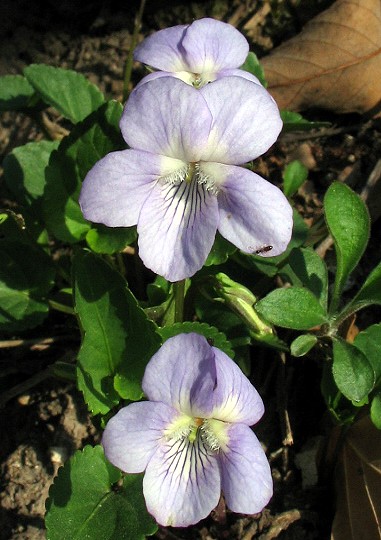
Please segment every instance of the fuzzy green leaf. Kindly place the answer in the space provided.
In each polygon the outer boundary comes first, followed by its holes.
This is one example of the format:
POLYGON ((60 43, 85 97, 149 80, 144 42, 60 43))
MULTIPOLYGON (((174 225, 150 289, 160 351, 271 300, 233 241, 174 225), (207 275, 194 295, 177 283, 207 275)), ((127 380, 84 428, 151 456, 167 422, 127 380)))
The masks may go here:
POLYGON ((6 217, 0 225, 0 329, 4 331, 21 331, 38 325, 44 320, 49 310, 46 296, 53 284, 55 272, 49 257, 39 246, 30 240, 26 232, 20 229, 15 220, 7 214, 2 214, 6 217))
POLYGON ((312 292, 320 302, 323 307, 327 308, 328 286, 328 271, 325 263, 316 253, 312 248, 301 248, 292 250, 289 259, 289 263, 300 283, 293 283, 296 285, 304 286, 312 292))
POLYGON ((144 540, 147 535, 152 535, 157 529, 155 522, 146 510, 142 493, 142 475, 133 475, 127 476, 123 484, 123 488, 114 489, 114 485, 121 479, 121 472, 105 460, 102 446, 91 447, 87 446, 81 451, 77 451, 73 457, 61 468, 50 489, 47 504, 46 526, 48 540, 86 540, 90 539, 115 540, 144 540))
POLYGON ((123 398, 133 400, 140 399, 142 395, 141 382, 146 364, 159 347, 161 342, 155 326, 147 317, 128 288, 125 280, 119 273, 101 258, 89 252, 78 252, 74 259, 73 270, 75 289, 75 306, 84 334, 84 338, 78 357, 78 384, 90 409, 95 414, 105 414, 123 398))
POLYGON ((42 64, 31 64, 24 69, 24 74, 30 84, 46 103, 55 108, 66 118, 70 119, 74 123, 80 122, 104 103, 104 97, 98 87, 91 83, 81 74, 74 71, 42 64))
POLYGON ((119 122, 122 111, 121 103, 110 101, 75 127, 70 134, 62 140, 57 151, 52 152, 46 172, 46 185, 43 206, 48 230, 56 237, 64 242, 74 243, 84 239, 91 227, 90 223, 84 219, 78 203, 78 199, 82 183, 88 171, 103 157, 109 152, 123 148, 125 144, 120 134, 119 122))
POLYGON ((307 354, 314 346, 318 340, 316 336, 312 334, 304 334, 299 336, 291 343, 290 350, 292 356, 297 357, 301 357, 307 354))
POLYGON ((365 249, 369 238, 370 228, 370 220, 369 213, 364 203, 359 196, 344 184, 335 181, 327 191, 324 200, 325 216, 329 230, 334 240, 337 262, 333 299, 331 311, 335 311, 339 302, 340 296, 346 281, 349 275, 358 263, 365 249))
POLYGON ((374 386, 375 378, 375 373, 370 363, 364 354, 356 347, 341 339, 334 339, 333 344, 333 365, 332 369, 335 382, 337 386, 343 395, 354 402, 360 402, 367 396, 374 386))
POLYGON ((41 203, 46 183, 45 178, 45 169, 48 164, 50 156, 53 150, 57 149, 59 143, 56 141, 43 141, 32 142, 22 146, 16 147, 11 153, 7 155, 3 163, 5 181, 8 188, 20 205, 26 207, 31 214, 40 221, 44 220, 41 203))
POLYGON ((34 89, 29 83, 26 78, 21 75, 6 75, 1 77, 0 78, 0 111, 21 110, 26 109, 33 100, 35 93, 34 89))
POLYGON ((312 292, 305 288, 299 287, 288 287, 274 290, 261 300, 255 304, 255 309, 268 321, 273 324, 281 327, 299 330, 307 330, 315 326, 323 324, 327 321, 327 316, 325 311, 312 292))
POLYGON ((299 160, 295 160, 287 164, 283 173, 284 188, 283 189, 286 196, 290 197, 296 193, 299 188, 306 180, 308 176, 308 170, 299 160))
POLYGON ((353 345, 363 352, 363 353, 369 361, 373 368, 376 378, 376 382, 381 381, 381 324, 374 324, 358 334, 355 339, 353 345))

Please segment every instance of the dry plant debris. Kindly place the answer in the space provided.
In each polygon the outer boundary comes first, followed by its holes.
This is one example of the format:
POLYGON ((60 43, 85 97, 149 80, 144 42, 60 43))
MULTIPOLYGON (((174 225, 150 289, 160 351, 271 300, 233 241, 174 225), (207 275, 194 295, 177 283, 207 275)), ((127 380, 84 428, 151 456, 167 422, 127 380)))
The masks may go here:
POLYGON ((311 20, 300 34, 276 48, 272 53, 261 60, 269 85, 269 89, 281 109, 304 110, 312 107, 328 109, 340 113, 376 111, 381 104, 381 0, 337 0, 332 6, 311 20))

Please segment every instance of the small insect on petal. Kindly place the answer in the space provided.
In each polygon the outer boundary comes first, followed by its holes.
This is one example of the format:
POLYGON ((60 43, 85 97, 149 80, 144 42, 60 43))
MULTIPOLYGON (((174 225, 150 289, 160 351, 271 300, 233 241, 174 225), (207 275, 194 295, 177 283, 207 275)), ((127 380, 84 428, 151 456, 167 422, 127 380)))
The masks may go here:
POLYGON ((251 247, 249 247, 249 248, 252 253, 259 254, 266 253, 272 250, 273 248, 273 246, 271 245, 265 245, 255 250, 251 247))

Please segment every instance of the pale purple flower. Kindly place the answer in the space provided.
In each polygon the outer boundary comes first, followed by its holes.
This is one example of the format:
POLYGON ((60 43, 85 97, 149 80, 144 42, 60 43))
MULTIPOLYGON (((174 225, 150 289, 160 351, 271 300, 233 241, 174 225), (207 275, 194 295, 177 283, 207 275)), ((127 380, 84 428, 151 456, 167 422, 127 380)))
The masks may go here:
POLYGON ((217 504, 222 490, 228 507, 233 511, 250 514, 260 512, 272 497, 272 481, 270 468, 264 452, 257 438, 249 426, 258 422, 264 411, 263 403, 258 393, 234 362, 222 351, 209 345, 203 336, 193 333, 178 335, 167 340, 147 365, 143 381, 143 389, 149 401, 134 403, 120 410, 107 424, 102 441, 106 456, 111 463, 127 473, 139 473, 144 471, 143 492, 148 510, 161 525, 188 526, 206 517, 217 504))
POLYGON ((281 129, 282 124, 277 106, 265 88, 234 76, 222 78, 197 90, 177 79, 166 77, 151 81, 136 88, 126 104, 120 125, 124 138, 131 148, 126 150, 108 154, 93 167, 85 178, 80 195, 80 205, 86 219, 113 227, 137 225, 139 236, 139 254, 145 265, 170 281, 177 281, 191 276, 203 266, 214 242, 216 231, 244 252, 250 253, 262 249, 261 256, 278 255, 285 250, 290 240, 292 228, 292 209, 283 193, 276 187, 248 169, 235 166, 260 156, 274 143, 281 129), (263 246, 272 246, 271 251, 262 250, 263 246))
POLYGON ((147 76, 146 81, 164 75, 174 76, 198 88, 221 77, 234 75, 248 79, 259 84, 258 79, 248 72, 238 69, 245 62, 249 49, 249 44, 243 35, 231 25, 211 18, 205 18, 195 21, 189 25, 179 25, 161 30, 150 36, 137 46, 134 53, 134 59, 161 71, 147 76))

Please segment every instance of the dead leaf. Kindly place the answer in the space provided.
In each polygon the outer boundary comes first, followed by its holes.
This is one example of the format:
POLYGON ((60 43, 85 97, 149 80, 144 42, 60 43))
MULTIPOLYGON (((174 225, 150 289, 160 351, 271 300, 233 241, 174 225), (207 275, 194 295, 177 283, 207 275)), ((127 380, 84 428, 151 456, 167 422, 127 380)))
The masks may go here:
POLYGON ((381 102, 381 0, 337 0, 331 7, 308 22, 301 33, 278 47, 269 55, 261 59, 269 86, 268 89, 278 103, 279 108, 297 111, 313 107, 324 108, 340 113, 356 112, 363 113, 376 109, 381 102))
POLYGON ((376 429, 369 417, 364 417, 353 425, 349 430, 342 451, 341 458, 336 471, 337 504, 336 513, 332 528, 331 540, 381 540, 381 431, 376 429))

